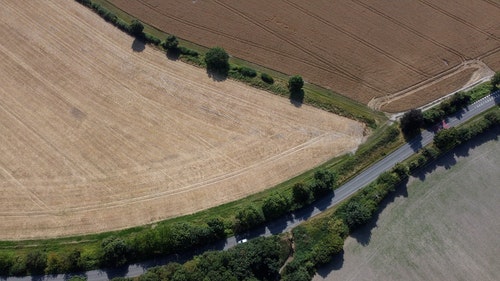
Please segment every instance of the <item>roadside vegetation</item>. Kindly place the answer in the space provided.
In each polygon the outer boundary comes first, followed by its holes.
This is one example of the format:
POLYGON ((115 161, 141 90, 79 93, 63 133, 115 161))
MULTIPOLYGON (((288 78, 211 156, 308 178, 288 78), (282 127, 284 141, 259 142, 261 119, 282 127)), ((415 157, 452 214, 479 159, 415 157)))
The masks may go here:
MULTIPOLYGON (((147 258, 186 251, 250 229, 283 214, 305 207, 321 197, 332 193, 334 189, 365 168, 402 144, 403 140, 396 125, 384 124, 385 118, 382 114, 372 111, 365 106, 326 90, 305 83, 300 76, 300 89, 303 93, 303 102, 337 114, 362 121, 375 130, 370 137, 355 153, 335 158, 321 166, 261 193, 199 213, 149 225, 113 232, 75 237, 32 241, 0 241, 0 275, 53 274, 92 269, 99 267, 114 267, 147 258)), ((297 228, 293 231, 296 248, 293 261, 287 265, 282 274, 284 280, 310 280, 299 278, 310 276, 318 265, 328 262, 332 255, 342 249, 343 242, 348 233, 371 217, 381 199, 412 171, 435 158, 444 148, 424 149, 422 161, 417 159, 416 166, 410 163, 398 165, 393 171, 383 174, 378 180, 337 208, 332 215, 326 215, 297 228)), ((198 257, 184 265, 166 265, 173 269, 156 269, 159 275, 166 276, 172 272, 172 280, 184 280, 180 274, 196 276, 209 276, 217 265, 227 263, 225 269, 252 275, 238 277, 228 276, 228 280, 273 280, 289 252, 284 238, 268 238, 235 247, 236 254, 223 254, 209 253, 203 258, 198 257), (232 264, 244 254, 249 254, 250 265, 232 264), (269 276, 260 276, 260 270, 264 270, 263 263, 274 266, 268 270, 269 276), (276 250, 262 253, 261 246, 276 250), (203 264, 204 259, 213 260, 214 264, 203 264), (179 269, 178 278, 174 277, 179 269)), ((119 28, 147 42, 174 54, 184 61, 202 66, 207 66, 206 55, 186 47, 174 35, 164 36, 164 42, 147 32, 151 28, 138 21, 126 21, 95 2, 88 0, 76 0, 88 7, 119 28)), ((288 96, 298 79, 267 70, 249 67, 241 62, 228 64, 227 73, 229 77, 283 96, 288 96)), ((490 116, 479 120, 474 127, 460 132, 459 136, 471 137, 499 123, 498 110, 490 116)))

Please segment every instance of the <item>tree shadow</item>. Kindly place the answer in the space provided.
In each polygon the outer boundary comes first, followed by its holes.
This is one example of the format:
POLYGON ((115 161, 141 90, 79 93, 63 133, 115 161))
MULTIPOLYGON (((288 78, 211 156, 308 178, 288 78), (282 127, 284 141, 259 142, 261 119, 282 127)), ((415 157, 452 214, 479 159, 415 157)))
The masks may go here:
POLYGON ((129 268, 129 265, 125 265, 127 266, 122 266, 114 268, 108 268, 103 270, 106 274, 108 278, 108 280, 110 280, 117 277, 122 277, 126 276, 127 273, 129 268))
POLYGON ((301 107, 303 103, 305 94, 303 89, 299 89, 301 90, 296 90, 290 91, 290 101, 293 105, 297 107, 301 107))
POLYGON ((326 278, 332 271, 336 271, 341 269, 343 267, 344 259, 344 250, 341 250, 341 251, 333 256, 330 262, 324 265, 317 269, 317 274, 324 278, 326 278))
POLYGON ((166 51, 166 56, 169 60, 173 60, 174 61, 178 60, 181 54, 180 50, 177 48, 171 48, 166 51))
POLYGON ((134 52, 141 52, 145 50, 145 43, 142 39, 138 38, 135 38, 133 42, 131 47, 134 52))
POLYGON ((212 79, 212 80, 217 82, 221 82, 226 80, 228 76, 228 73, 222 73, 214 71, 208 70, 207 68, 207 73, 208 77, 212 79))
MULTIPOLYGON (((418 152, 423 146, 422 145, 422 135, 421 133, 417 133, 419 134, 413 136, 410 140, 407 140, 411 148, 414 152, 418 152)), ((405 138, 406 140, 406 137, 405 138)))
POLYGON ((278 219, 274 220, 269 223, 266 224, 266 227, 269 232, 274 235, 282 233, 283 230, 287 228, 288 223, 286 222, 294 220, 291 214, 286 214, 278 219))
POLYGON ((380 203, 377 209, 370 220, 364 224, 353 231, 350 235, 352 237, 360 244, 363 246, 367 246, 370 243, 373 229, 377 226, 377 222, 381 214, 385 209, 389 205, 394 202, 396 198, 401 197, 407 198, 408 196, 407 188, 408 182, 408 178, 407 178, 397 186, 394 191, 390 191, 386 196, 380 203))
POLYGON ((473 138, 465 143, 459 145, 430 163, 414 172, 413 176, 419 178, 422 182, 426 177, 429 173, 430 174, 440 167, 444 167, 445 169, 449 169, 457 163, 457 157, 465 157, 469 155, 469 151, 474 148, 483 144, 489 141, 497 141, 500 134, 500 130, 496 127, 484 132, 480 135, 473 138))

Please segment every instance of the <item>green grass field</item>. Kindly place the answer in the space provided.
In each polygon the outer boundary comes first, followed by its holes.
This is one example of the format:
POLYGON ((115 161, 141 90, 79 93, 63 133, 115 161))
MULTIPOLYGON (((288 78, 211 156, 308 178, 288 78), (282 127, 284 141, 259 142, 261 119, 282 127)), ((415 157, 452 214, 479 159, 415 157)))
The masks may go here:
POLYGON ((346 241, 343 255, 336 256, 331 264, 319 270, 314 280, 496 280, 500 273, 500 264, 497 259, 500 254, 500 220, 498 216, 500 212, 500 175, 497 170, 500 165, 500 144, 497 134, 490 132, 444 156, 410 180, 406 187, 402 187, 382 204, 382 210, 369 224, 352 234, 346 241))

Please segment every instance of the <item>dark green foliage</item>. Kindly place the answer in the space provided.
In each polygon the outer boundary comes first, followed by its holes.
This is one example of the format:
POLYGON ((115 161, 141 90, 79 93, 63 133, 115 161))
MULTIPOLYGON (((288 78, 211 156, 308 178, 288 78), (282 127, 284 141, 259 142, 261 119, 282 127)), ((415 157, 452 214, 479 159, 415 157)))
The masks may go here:
POLYGON ((500 71, 499 71, 494 74, 494 75, 491 79, 491 81, 490 81, 493 88, 493 90, 499 89, 498 88, 498 87, 500 83, 500 71))
POLYGON ((345 222, 351 231, 357 227, 357 226, 361 225, 370 219, 372 214, 370 208, 360 200, 351 199, 347 203, 342 205, 338 210, 339 215, 343 218, 345 222))
POLYGON ((213 73, 227 77, 229 69, 229 56, 223 48, 219 47, 214 47, 209 50, 205 55, 205 61, 207 68, 209 72, 213 73))
POLYGON ((317 171, 314 173, 314 182, 311 187, 311 189, 313 193, 315 198, 319 198, 331 192, 335 186, 336 182, 336 178, 335 174, 331 171, 326 169, 322 169, 317 171))
POLYGON ((131 35, 141 38, 144 36, 143 29, 144 31, 144 27, 142 23, 139 20, 133 19, 129 27, 129 31, 131 35))
POLYGON ((239 71, 243 76, 249 77, 251 78, 256 77, 257 73, 254 69, 246 67, 241 67, 240 66, 239 71))
POLYGON ((435 135, 433 140, 436 147, 444 151, 449 149, 453 147, 459 143, 459 137, 458 130, 455 128, 451 128, 449 129, 444 129, 440 131, 435 135))
POLYGON ((402 163, 397 163, 393 169, 393 170, 399 177, 400 178, 405 178, 409 176, 410 171, 408 166, 402 163))
POLYGON ((152 45, 157 45, 157 46, 161 44, 161 40, 158 38, 150 34, 146 33, 144 35, 144 39, 146 42, 147 43, 154 44, 152 45))
POLYGON ((179 47, 178 48, 180 53, 187 56, 197 57, 200 54, 194 50, 181 46, 179 47))
POLYGON ((124 265, 127 261, 128 247, 122 239, 113 237, 109 237, 104 240, 101 244, 101 246, 103 253, 101 260, 101 263, 106 266, 119 266, 124 265))
POLYGON ((18 256, 14 258, 14 261, 10 269, 9 275, 18 276, 26 275, 27 274, 27 270, 26 263, 24 259, 18 256))
POLYGON ((34 250, 36 251, 29 252, 26 257, 26 268, 29 273, 33 275, 36 274, 40 274, 44 273, 44 271, 47 265, 47 254, 38 250, 34 250))
POLYGON ((159 280, 211 280, 222 280, 226 281, 251 280, 276 280, 279 276, 279 270, 288 256, 291 250, 289 246, 277 236, 267 238, 257 238, 228 250, 229 251, 209 251, 181 265, 174 263, 159 267, 152 268, 145 274, 139 278, 140 281, 159 280))
POLYGON ((262 81, 266 82, 264 83, 273 84, 274 82, 274 80, 272 76, 266 73, 261 73, 261 77, 262 81))
POLYGON ((263 203, 262 208, 265 218, 269 220, 282 216, 284 214, 289 211, 290 207, 290 203, 288 199, 281 194, 275 194, 266 198, 263 203))
POLYGON ((236 220, 234 226, 236 233, 244 231, 261 224, 265 221, 262 212, 256 207, 251 205, 237 212, 235 216, 236 220))
POLYGON ((427 110, 423 112, 424 124, 429 127, 430 126, 434 125, 441 121, 445 116, 446 115, 444 111, 438 106, 439 107, 434 107, 427 110))
POLYGON ((292 193, 294 202, 300 206, 309 203, 312 198, 312 193, 309 187, 310 186, 308 186, 301 182, 295 184, 292 188, 292 193))
POLYGON ((296 75, 289 78, 288 85, 290 92, 296 92, 301 91, 303 86, 304 86, 304 82, 301 76, 297 75, 296 75))
POLYGON ((221 239, 225 237, 225 227, 224 223, 221 219, 217 218, 211 218, 207 223, 209 230, 214 238, 213 240, 216 240, 221 239))
MULTIPOLYGON (((500 125, 500 111, 498 110, 487 113, 484 117, 486 121, 490 123, 488 124, 491 126, 496 125, 500 125)), ((496 72, 499 73, 500 73, 500 72, 496 72)))
POLYGON ((13 256, 4 253, 0 253, 0 276, 5 276, 9 275, 11 267, 13 266, 14 262, 15 261, 13 256))
POLYGON ((170 50, 174 50, 178 48, 178 44, 179 44, 177 37, 173 35, 169 35, 163 43, 162 45, 165 49, 170 50))
POLYGON ((412 109, 404 114, 401 119, 400 122, 400 127, 405 136, 412 136, 419 132, 420 128, 423 126, 424 122, 423 114, 422 114, 421 110, 417 109, 412 109))

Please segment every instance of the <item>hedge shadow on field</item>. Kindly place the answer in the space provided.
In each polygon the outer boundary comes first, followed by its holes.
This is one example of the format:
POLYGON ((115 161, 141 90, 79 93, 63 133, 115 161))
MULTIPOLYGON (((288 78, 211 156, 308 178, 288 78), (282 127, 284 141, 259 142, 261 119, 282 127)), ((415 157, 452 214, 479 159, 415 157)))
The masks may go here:
POLYGON ((210 78, 214 81, 219 82, 225 81, 228 77, 228 73, 222 73, 206 69, 208 70, 206 71, 209 78, 210 78))
POLYGON ((146 46, 145 42, 141 39, 137 38, 136 37, 132 43, 131 48, 134 52, 141 52, 145 50, 145 46, 146 46))
POLYGON ((377 227, 377 222, 381 213, 385 210, 385 208, 396 200, 396 198, 401 197, 407 198, 408 196, 407 188, 408 182, 408 177, 396 187, 394 191, 389 192, 386 196, 381 202, 370 220, 364 224, 353 231, 350 235, 352 238, 356 239, 357 242, 363 246, 366 246, 370 243, 373 229, 377 227))
POLYGON ((290 98, 289 96, 290 101, 293 105, 297 107, 301 107, 303 103, 305 94, 303 89, 298 90, 290 91, 290 98))
POLYGON ((332 271, 336 271, 341 269, 343 267, 344 259, 344 250, 342 250, 337 254, 335 254, 332 258, 330 262, 322 266, 317 269, 316 273, 323 278, 326 278, 332 271))
POLYGON ((457 158, 461 157, 465 157, 469 156, 469 151, 487 142, 492 141, 499 141, 500 130, 500 126, 496 126, 484 132, 480 135, 473 138, 465 143, 459 145, 432 162, 417 171, 412 175, 422 181, 426 179, 427 175, 433 172, 440 167, 444 167, 445 169, 449 169, 456 164, 457 158))
POLYGON ((165 54, 166 54, 167 59, 174 61, 178 60, 180 57, 181 53, 179 49, 177 48, 170 48, 172 49, 168 49, 165 54))

